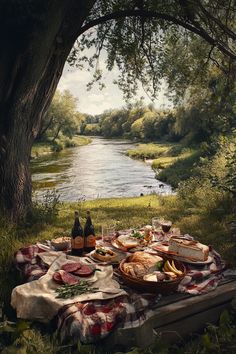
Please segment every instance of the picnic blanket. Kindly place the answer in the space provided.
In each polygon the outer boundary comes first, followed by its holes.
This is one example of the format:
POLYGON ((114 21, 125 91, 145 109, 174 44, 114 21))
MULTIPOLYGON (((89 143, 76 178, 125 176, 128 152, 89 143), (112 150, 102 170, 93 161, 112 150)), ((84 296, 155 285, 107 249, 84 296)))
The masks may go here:
MULTIPOLYGON (((154 313, 154 305, 160 300, 161 296, 159 295, 143 294, 137 293, 131 289, 124 288, 129 295, 122 295, 112 299, 87 301, 75 301, 60 308, 57 315, 57 322, 58 332, 62 341, 72 338, 75 340, 79 339, 84 343, 93 343, 104 338, 118 325, 125 328, 134 327, 141 325, 154 313)), ((223 272, 225 265, 218 253, 211 247, 210 250, 210 255, 213 259, 213 263, 201 265, 188 264, 186 276, 179 285, 178 291, 194 295, 199 295, 214 290, 223 276, 223 272)), ((25 280, 29 282, 40 278, 47 273, 48 267, 37 254, 46 252, 36 245, 32 245, 21 249, 15 254, 16 267, 21 270, 25 276, 25 280)))
POLYGON ((73 263, 75 257, 66 256, 64 253, 54 256, 55 252, 48 252, 45 258, 39 257, 42 259, 51 260, 50 266, 46 274, 42 276, 37 280, 20 285, 14 288, 11 297, 11 305, 17 310, 17 318, 36 320, 43 322, 49 322, 57 313, 59 309, 65 305, 83 301, 96 300, 103 300, 113 298, 122 295, 126 295, 125 291, 121 289, 119 283, 113 279, 113 270, 112 266, 102 266, 96 265, 96 270, 93 275, 88 278, 93 288, 97 288, 96 292, 85 293, 78 295, 73 298, 65 299, 58 298, 55 291, 58 287, 58 285, 53 279, 54 272, 61 269, 62 265, 72 262, 73 263))

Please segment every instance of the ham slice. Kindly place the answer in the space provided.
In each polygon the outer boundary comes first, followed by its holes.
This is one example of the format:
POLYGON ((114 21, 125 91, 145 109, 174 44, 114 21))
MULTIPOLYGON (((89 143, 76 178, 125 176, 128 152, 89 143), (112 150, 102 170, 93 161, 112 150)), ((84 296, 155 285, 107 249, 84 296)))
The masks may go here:
POLYGON ((73 272, 73 274, 78 276, 81 277, 88 277, 92 275, 95 269, 96 268, 86 265, 82 265, 81 268, 73 272))
POLYGON ((79 283, 79 280, 73 275, 65 271, 61 270, 59 272, 61 275, 62 280, 64 284, 74 285, 75 284, 79 283))
POLYGON ((81 263, 77 262, 75 263, 66 263, 62 265, 61 270, 63 270, 67 272, 72 273, 77 270, 81 268, 82 264, 81 266, 81 263))
POLYGON ((55 272, 53 275, 53 280, 59 284, 63 284, 63 279, 62 281, 61 274, 59 272, 55 272))
POLYGON ((79 283, 79 280, 73 275, 63 270, 59 270, 59 271, 54 273, 53 276, 53 280, 59 284, 64 284, 73 285, 79 283))

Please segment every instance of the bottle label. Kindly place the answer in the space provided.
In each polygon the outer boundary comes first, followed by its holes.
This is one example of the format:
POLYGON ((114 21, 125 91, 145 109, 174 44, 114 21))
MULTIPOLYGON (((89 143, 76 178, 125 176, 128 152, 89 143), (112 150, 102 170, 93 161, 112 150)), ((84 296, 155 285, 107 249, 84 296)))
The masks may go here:
POLYGON ((76 249, 80 249, 84 247, 84 240, 82 236, 76 236, 73 240, 72 238, 72 242, 71 244, 72 248, 76 249))
POLYGON ((86 242, 86 247, 95 247, 96 241, 96 239, 94 235, 89 235, 88 237, 87 235, 86 242))

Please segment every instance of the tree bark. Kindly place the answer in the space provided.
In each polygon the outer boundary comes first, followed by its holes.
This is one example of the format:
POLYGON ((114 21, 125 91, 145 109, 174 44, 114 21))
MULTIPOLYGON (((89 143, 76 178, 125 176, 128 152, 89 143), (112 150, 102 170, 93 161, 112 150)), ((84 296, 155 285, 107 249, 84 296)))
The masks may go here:
POLYGON ((61 130, 62 126, 63 125, 59 125, 59 127, 58 127, 56 132, 52 140, 50 141, 53 143, 54 143, 58 136, 61 130))
POLYGON ((42 140, 44 135, 48 129, 49 129, 53 122, 54 117, 52 116, 49 120, 45 125, 44 127, 43 123, 42 121, 41 128, 40 127, 39 131, 35 140, 37 141, 41 141, 42 140))
POLYGON ((78 31, 95 1, 77 0, 45 0, 30 2, 23 0, 19 1, 9 0, 0 4, 0 37, 1 41, 0 62, 0 209, 14 222, 21 220, 30 210, 32 205, 31 198, 31 180, 29 164, 31 149, 34 140, 40 128, 42 119, 45 114, 54 94, 66 60, 77 37, 78 31))

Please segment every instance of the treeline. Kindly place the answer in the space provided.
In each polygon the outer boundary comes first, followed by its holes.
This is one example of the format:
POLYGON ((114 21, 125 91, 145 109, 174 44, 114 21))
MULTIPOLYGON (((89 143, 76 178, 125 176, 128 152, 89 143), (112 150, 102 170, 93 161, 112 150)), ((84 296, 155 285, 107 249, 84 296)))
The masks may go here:
POLYGON ((47 143, 51 145, 53 151, 59 151, 63 149, 63 147, 71 147, 75 145, 73 138, 81 132, 81 127, 85 121, 88 122, 90 116, 82 113, 78 112, 77 107, 77 98, 71 94, 68 90, 61 92, 58 89, 55 94, 46 116, 42 122, 39 132, 36 139, 36 142, 47 143))
POLYGON ((108 138, 121 137, 147 141, 156 141, 163 140, 175 142, 181 141, 188 145, 206 141, 222 133, 222 129, 230 131, 232 125, 232 121, 236 121, 236 116, 232 107, 225 115, 222 111, 219 116, 213 106, 207 106, 203 101, 197 100, 195 103, 182 105, 174 109, 162 110, 155 109, 153 105, 145 106, 139 102, 119 109, 106 111, 101 115, 93 117, 85 118, 81 126, 81 134, 88 135, 100 135, 108 138))
POLYGON ((227 78, 223 77, 218 71, 214 69, 210 73, 203 84, 202 82, 196 83, 187 89, 185 95, 176 102, 174 109, 163 110, 157 109, 152 105, 145 106, 140 102, 118 109, 106 111, 102 114, 84 120, 81 129, 81 133, 87 135, 101 135, 108 138, 115 137, 122 137, 149 141, 164 140, 176 142, 181 141, 188 145, 211 140, 221 135, 226 135, 231 134, 236 125, 236 87, 227 86, 227 78))
POLYGON ((185 139, 186 143, 205 141, 212 133, 214 128, 211 123, 209 118, 207 121, 198 107, 186 107, 182 106, 176 109, 162 110, 155 109, 153 105, 144 106, 139 101, 136 104, 127 106, 120 109, 106 111, 102 114, 94 117, 94 119, 85 120, 81 128, 81 133, 87 135, 101 135, 108 138, 117 137, 122 137, 147 141, 164 140, 176 142, 185 139))

